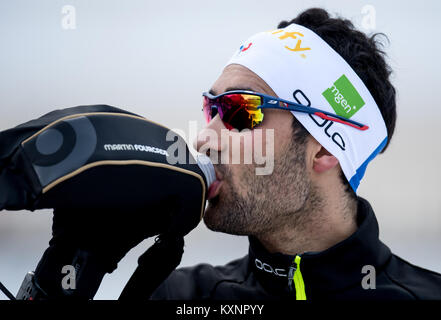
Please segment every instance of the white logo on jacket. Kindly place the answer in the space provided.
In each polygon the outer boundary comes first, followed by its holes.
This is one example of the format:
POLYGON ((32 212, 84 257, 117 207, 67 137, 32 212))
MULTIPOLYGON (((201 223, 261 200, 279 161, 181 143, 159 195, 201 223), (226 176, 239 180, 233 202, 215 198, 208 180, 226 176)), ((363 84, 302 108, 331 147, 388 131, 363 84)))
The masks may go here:
POLYGON ((260 260, 256 258, 255 260, 255 264, 258 269, 263 270, 266 272, 271 273, 277 276, 283 277, 287 277, 286 270, 282 268, 274 268, 270 265, 266 263, 264 263, 260 260))

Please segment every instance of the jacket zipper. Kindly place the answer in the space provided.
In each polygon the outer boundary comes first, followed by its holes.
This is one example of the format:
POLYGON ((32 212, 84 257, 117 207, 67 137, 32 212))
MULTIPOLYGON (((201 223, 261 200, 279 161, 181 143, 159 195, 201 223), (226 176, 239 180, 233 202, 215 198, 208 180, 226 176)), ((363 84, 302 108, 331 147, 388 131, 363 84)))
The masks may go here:
POLYGON ((296 300, 306 300, 305 286, 304 283, 300 267, 301 257, 300 255, 296 255, 292 264, 289 269, 288 278, 288 285, 291 292, 294 291, 293 285, 292 285, 294 281, 294 284, 296 295, 296 300))

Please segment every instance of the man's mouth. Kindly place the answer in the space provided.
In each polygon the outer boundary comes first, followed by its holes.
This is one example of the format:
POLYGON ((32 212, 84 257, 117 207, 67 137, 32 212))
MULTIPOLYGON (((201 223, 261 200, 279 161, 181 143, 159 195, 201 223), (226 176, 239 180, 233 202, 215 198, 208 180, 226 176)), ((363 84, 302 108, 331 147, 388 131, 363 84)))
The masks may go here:
POLYGON ((220 188, 223 182, 218 180, 215 180, 211 185, 208 190, 208 197, 207 195, 208 200, 209 200, 215 197, 219 194, 220 188))
POLYGON ((208 200, 215 198, 219 194, 222 183, 223 185, 222 177, 218 171, 216 169, 216 179, 210 186, 208 190, 208 194, 207 196, 208 200))

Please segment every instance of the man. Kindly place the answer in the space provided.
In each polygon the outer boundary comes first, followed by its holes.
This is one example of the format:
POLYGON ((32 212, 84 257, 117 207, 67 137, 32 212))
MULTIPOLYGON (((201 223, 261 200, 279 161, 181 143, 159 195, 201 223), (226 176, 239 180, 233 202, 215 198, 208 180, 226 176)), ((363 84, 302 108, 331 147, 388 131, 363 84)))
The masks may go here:
MULTIPOLYGON (((373 210, 367 201, 356 196, 355 192, 368 162, 380 152, 384 152, 394 132, 396 115, 395 90, 389 80, 390 71, 374 37, 369 38, 353 28, 351 21, 331 18, 323 9, 308 9, 290 22, 281 22, 276 30, 257 35, 244 43, 223 71, 206 96, 210 122, 200 134, 196 143, 198 149, 211 155, 231 155, 228 145, 206 133, 209 129, 221 135, 222 130, 236 128, 242 122, 219 112, 222 103, 231 105, 234 93, 223 100, 221 94, 236 90, 245 90, 317 108, 327 100, 339 117, 312 116, 304 111, 290 114, 287 110, 264 109, 264 119, 255 129, 274 129, 274 169, 271 175, 255 175, 256 165, 219 164, 215 166, 218 180, 210 190, 208 207, 203 221, 211 230, 250 237, 249 255, 217 268, 206 264, 175 270, 153 295, 152 299, 272 299, 288 298, 305 300, 334 299, 441 299, 441 275, 412 265, 393 254, 378 238, 378 226, 373 210), (327 87, 315 89, 335 65, 337 78, 330 76, 327 87), (361 124, 348 123, 349 119, 360 121, 361 124), (321 49, 323 53, 319 60, 316 56, 321 49)), ((228 138, 239 135, 243 140, 241 153, 253 152, 247 140, 255 139, 268 146, 268 135, 260 139, 257 135, 231 130, 228 138)), ((247 99, 246 92, 238 91, 243 99, 247 99)))

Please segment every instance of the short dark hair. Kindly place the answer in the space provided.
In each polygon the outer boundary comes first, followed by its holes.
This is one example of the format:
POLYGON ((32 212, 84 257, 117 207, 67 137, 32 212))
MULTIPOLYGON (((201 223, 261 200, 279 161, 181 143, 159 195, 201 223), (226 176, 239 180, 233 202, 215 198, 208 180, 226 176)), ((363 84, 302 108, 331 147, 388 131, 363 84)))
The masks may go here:
MULTIPOLYGON (((355 29, 351 21, 341 18, 331 18, 329 14, 326 10, 319 8, 311 8, 301 13, 295 18, 288 22, 284 21, 279 23, 278 28, 284 28, 293 23, 303 26, 313 31, 332 47, 350 65, 366 86, 370 92, 378 106, 385 122, 388 135, 388 141, 382 152, 384 152, 390 143, 395 128, 396 118, 396 91, 389 79, 392 71, 385 59, 386 54, 381 49, 384 44, 377 37, 382 36, 387 40, 389 39, 382 33, 375 33, 371 37, 355 29)), ((305 128, 296 120, 293 123, 295 139, 301 136, 305 136, 309 135, 305 128)), ((352 190, 342 172, 341 177, 348 191, 352 190)))

